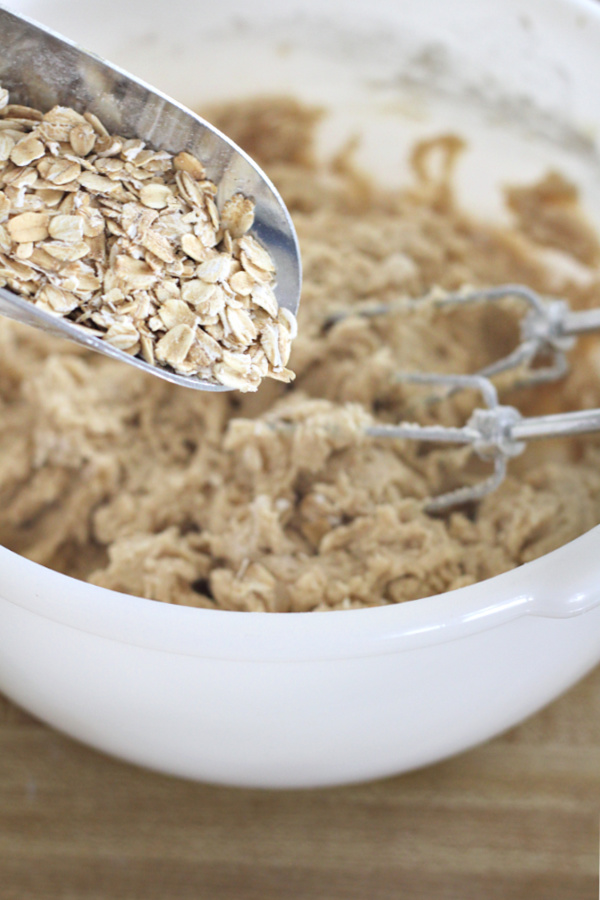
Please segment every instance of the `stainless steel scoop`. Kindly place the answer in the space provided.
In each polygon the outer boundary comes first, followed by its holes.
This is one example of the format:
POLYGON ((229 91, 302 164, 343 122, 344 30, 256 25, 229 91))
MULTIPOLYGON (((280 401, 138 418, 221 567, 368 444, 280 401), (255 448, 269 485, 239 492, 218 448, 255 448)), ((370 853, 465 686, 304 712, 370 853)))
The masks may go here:
MULTIPOLYGON (((268 251, 276 267, 277 281, 275 292, 279 305, 295 314, 299 303, 301 276, 299 247, 294 228, 283 200, 268 178, 248 155, 202 118, 148 85, 39 24, 0 8, 0 84, 11 94, 11 102, 47 110, 56 105, 71 107, 80 112, 90 111, 99 117, 111 133, 140 138, 156 149, 177 153, 185 149, 204 162, 208 178, 218 186, 216 201, 219 207, 231 196, 239 192, 255 201, 255 220, 252 233, 268 251)), ((222 391, 230 388, 196 377, 185 377, 120 351, 75 323, 42 310, 5 288, 0 288, 0 314, 59 337, 65 338, 181 386, 210 391, 222 391)))

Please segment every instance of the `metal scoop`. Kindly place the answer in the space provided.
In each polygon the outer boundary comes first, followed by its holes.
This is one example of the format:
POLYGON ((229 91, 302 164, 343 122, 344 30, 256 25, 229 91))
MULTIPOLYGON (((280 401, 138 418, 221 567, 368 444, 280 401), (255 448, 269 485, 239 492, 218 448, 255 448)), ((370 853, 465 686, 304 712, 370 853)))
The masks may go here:
MULTIPOLYGON (((275 293, 280 306, 295 314, 299 303, 301 280, 301 267, 298 241, 288 212, 282 199, 270 181, 253 160, 223 134, 192 112, 123 70, 85 51, 56 33, 25 18, 0 8, 0 84, 10 92, 12 102, 47 110, 56 105, 71 107, 80 112, 89 111, 98 116, 112 133, 141 139, 157 150, 165 150, 175 154, 185 149, 204 162, 207 175, 218 187, 216 199, 218 207, 235 194, 240 193, 255 201, 255 218, 252 234, 268 251, 275 265, 277 278, 275 293)), ((183 376, 120 351, 82 327, 66 319, 56 317, 7 289, 0 287, 0 314, 58 337, 65 338, 181 386, 208 391, 222 391, 230 388, 200 378, 183 376)))

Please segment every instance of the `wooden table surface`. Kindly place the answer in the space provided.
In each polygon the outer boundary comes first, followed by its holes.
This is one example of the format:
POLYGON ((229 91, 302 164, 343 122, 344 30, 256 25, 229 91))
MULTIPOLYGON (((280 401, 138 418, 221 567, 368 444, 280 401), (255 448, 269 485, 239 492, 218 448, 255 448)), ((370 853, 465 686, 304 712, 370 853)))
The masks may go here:
POLYGON ((545 711, 498 739, 457 758, 408 775, 358 786, 305 792, 274 792, 223 788, 191 783, 150 773, 100 755, 51 730, 0 698, 0 900, 309 900, 594 900, 598 895, 598 833, 600 805, 600 668, 545 711))

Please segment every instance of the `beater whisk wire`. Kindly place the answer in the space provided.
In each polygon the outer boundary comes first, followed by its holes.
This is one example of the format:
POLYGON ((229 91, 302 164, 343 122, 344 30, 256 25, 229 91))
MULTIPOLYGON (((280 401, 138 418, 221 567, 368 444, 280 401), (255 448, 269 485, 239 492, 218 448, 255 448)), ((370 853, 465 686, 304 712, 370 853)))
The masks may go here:
MULTIPOLYGON (((398 373, 394 379, 399 382, 443 387, 445 398, 465 389, 479 390, 485 405, 474 410, 465 426, 422 425, 410 422, 370 425, 365 432, 373 438, 402 439, 469 446, 479 458, 493 463, 493 472, 488 478, 431 498, 423 504, 428 512, 439 512, 456 505, 478 501, 496 489, 505 478, 509 459, 523 452, 527 441, 544 438, 570 436, 600 431, 600 409, 595 409, 524 418, 515 407, 500 404, 496 388, 489 378, 522 367, 531 367, 516 386, 530 386, 560 379, 568 370, 567 352, 574 346, 576 335, 600 330, 600 309, 573 311, 565 300, 542 296, 531 288, 517 284, 506 284, 495 287, 432 295, 418 300, 400 299, 394 303, 371 305, 334 314, 327 321, 332 324, 353 315, 372 317, 403 311, 414 311, 426 301, 439 308, 497 301, 510 297, 523 300, 528 309, 520 324, 521 342, 512 352, 473 374, 398 373), (538 357, 550 355, 550 365, 533 367, 538 357)), ((432 400, 443 399, 438 394, 432 400)))

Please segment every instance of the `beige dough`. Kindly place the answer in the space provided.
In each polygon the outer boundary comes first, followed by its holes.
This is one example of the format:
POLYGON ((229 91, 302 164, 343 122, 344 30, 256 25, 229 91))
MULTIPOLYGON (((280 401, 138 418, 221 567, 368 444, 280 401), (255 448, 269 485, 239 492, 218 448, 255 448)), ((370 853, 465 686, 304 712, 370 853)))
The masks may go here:
MULTIPOLYGON (((355 316, 326 328, 329 313, 368 301, 421 296, 431 288, 521 282, 547 293, 561 293, 577 308, 600 305, 599 241, 578 210, 576 192, 556 174, 535 187, 510 191, 515 227, 502 231, 473 220, 456 208, 448 183, 428 176, 431 153, 446 155, 448 177, 461 142, 451 137, 416 148, 412 189, 392 192, 371 184, 353 168, 348 153, 325 165, 312 160, 311 135, 317 114, 287 100, 269 100, 211 112, 212 119, 265 166, 289 205, 301 242, 306 278, 291 364, 298 376, 293 388, 267 383, 254 395, 213 395, 187 391, 24 327, 0 319, 0 544, 47 566, 116 590, 168 602, 228 609, 280 611, 349 608, 415 599, 489 578, 558 547, 600 522, 600 442, 596 437, 539 443, 512 463, 506 484, 477 507, 433 518, 422 511, 422 499, 481 477, 486 470, 461 449, 367 439, 361 429, 368 420, 464 423, 477 399, 470 395, 425 405, 423 389, 393 383, 398 370, 469 372, 507 352, 517 339, 515 304, 440 312, 425 304, 417 311, 366 320, 355 316), (555 263, 556 247, 574 263, 559 270, 555 263)), ((578 342, 569 377, 559 385, 522 392, 500 383, 503 399, 527 414, 600 405, 600 349, 592 338, 578 342)))

